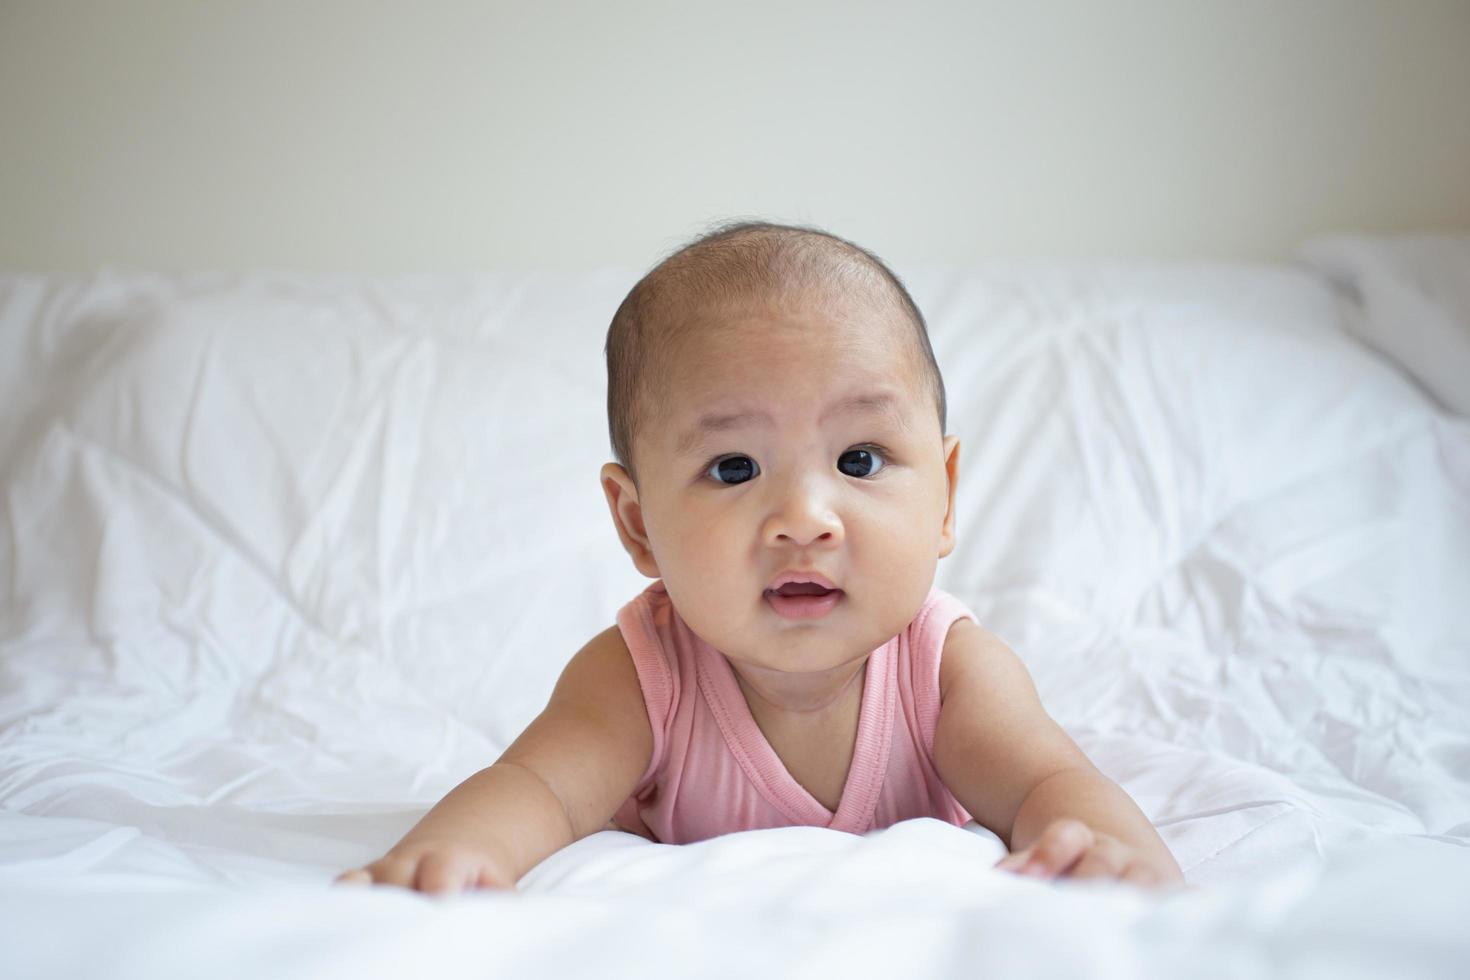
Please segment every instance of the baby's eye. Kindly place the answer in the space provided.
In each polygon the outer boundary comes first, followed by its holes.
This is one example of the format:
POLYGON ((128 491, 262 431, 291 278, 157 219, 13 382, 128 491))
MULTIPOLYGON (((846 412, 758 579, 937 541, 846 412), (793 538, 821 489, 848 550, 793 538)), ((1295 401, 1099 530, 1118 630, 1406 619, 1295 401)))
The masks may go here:
POLYGON ((755 461, 747 456, 736 455, 720 458, 709 466, 707 473, 717 482, 729 485, 737 485, 753 478, 761 471, 755 461))
POLYGON ((838 469, 846 475, 854 477, 868 477, 876 473, 885 465, 881 453, 874 449, 857 448, 849 450, 840 456, 838 462, 838 469))

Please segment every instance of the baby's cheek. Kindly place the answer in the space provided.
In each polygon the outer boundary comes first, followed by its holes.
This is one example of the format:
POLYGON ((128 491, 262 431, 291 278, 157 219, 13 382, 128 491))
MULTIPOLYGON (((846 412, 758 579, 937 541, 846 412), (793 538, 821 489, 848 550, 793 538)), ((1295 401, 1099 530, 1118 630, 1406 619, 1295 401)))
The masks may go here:
POLYGON ((912 605, 916 608, 927 596, 929 583, 937 567, 939 535, 926 521, 915 518, 887 522, 871 529, 871 537, 856 544, 865 556, 864 561, 875 580, 881 584, 884 596, 891 597, 895 608, 906 609, 912 605))
POLYGON ((665 583, 681 612, 686 609, 708 622, 729 611, 731 599, 757 585, 753 584, 748 543, 737 546, 722 529, 695 524, 681 529, 667 544, 659 560, 665 583))

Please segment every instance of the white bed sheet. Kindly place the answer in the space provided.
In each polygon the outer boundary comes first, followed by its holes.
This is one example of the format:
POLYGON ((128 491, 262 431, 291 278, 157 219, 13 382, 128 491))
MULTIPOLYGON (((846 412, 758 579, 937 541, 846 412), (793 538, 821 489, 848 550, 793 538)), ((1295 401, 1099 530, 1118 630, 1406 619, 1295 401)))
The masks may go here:
POLYGON ((328 889, 333 874, 380 853, 450 786, 495 758, 542 706, 565 660, 644 584, 618 547, 595 476, 607 456, 601 342, 608 318, 635 276, 624 272, 370 279, 269 274, 175 277, 111 271, 84 279, 0 276, 0 974, 358 976, 434 970, 447 975, 795 974, 838 968, 860 975, 1352 975, 1463 975, 1470 953, 1459 929, 1470 891, 1470 423, 1444 414, 1402 375, 1344 333, 1324 283, 1284 265, 910 270, 947 381, 951 431, 962 435, 959 544, 938 577, 1026 660, 1050 711, 1155 821, 1195 889, 1162 900, 1118 885, 1039 885, 989 871, 1001 847, 986 831, 917 820, 861 838, 808 827, 743 834, 678 849, 606 832, 577 843, 528 874, 519 893, 436 901, 400 891, 328 889))

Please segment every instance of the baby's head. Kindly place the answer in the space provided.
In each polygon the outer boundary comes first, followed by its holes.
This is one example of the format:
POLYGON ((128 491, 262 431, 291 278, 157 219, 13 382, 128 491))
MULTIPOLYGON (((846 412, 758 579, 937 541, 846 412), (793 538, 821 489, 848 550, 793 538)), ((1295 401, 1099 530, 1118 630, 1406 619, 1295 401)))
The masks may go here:
POLYGON ((613 318, 607 340, 609 426, 616 462, 602 467, 602 482, 620 537, 640 572, 662 580, 679 614, 699 636, 733 659, 778 670, 808 672, 830 669, 868 653, 907 626, 929 592, 938 560, 953 549, 958 437, 944 435, 945 393, 921 314, 901 282, 876 256, 845 240, 815 229, 767 224, 735 224, 701 237, 664 260, 633 287, 613 318), (788 572, 824 577, 837 590, 824 601, 768 594, 788 572))

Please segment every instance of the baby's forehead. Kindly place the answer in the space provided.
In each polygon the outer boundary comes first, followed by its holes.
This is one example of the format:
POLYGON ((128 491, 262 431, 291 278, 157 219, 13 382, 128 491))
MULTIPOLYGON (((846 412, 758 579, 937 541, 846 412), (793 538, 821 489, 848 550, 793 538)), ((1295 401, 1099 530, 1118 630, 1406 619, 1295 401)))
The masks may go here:
POLYGON ((832 377, 833 382, 880 384, 899 398, 925 398, 923 356, 914 327, 897 313, 877 307, 823 306, 769 308, 747 305, 692 315, 678 324, 652 374, 663 383, 666 399, 683 403, 719 400, 720 379, 764 374, 795 359, 829 363, 845 377, 832 377))
POLYGON ((773 307, 750 305, 714 310, 702 310, 673 322, 664 341, 659 373, 672 381, 694 371, 698 376, 721 364, 803 354, 832 354, 834 361, 840 356, 857 356, 876 370, 908 378, 919 365, 919 347, 914 329, 899 312, 849 303, 841 306, 773 307))
POLYGON ((671 308, 658 328, 665 336, 664 349, 673 356, 692 356, 713 349, 725 352, 759 350, 773 342, 810 348, 854 348, 902 354, 915 331, 907 312, 885 295, 838 289, 794 291, 772 289, 713 301, 697 299, 671 308))

